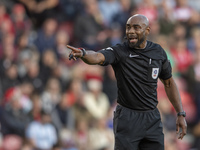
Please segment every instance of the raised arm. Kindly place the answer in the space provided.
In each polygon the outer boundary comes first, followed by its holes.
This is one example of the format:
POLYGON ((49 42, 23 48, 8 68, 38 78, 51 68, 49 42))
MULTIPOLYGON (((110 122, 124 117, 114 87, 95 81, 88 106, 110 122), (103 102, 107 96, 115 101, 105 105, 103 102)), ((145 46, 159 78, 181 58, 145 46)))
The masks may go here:
MULTIPOLYGON (((170 101, 175 109, 177 113, 182 112, 183 112, 183 109, 181 100, 179 92, 175 82, 172 76, 171 78, 170 78, 166 80, 160 80, 163 82, 165 89, 167 95, 170 101)), ((177 133, 180 133, 178 138, 181 139, 186 135, 187 131, 187 124, 185 120, 185 117, 181 115, 179 116, 177 116, 176 125, 176 129, 177 133), (182 131, 180 129, 181 127, 182 131)))
POLYGON ((69 45, 67 45, 67 49, 68 47, 71 51, 70 56, 72 56, 72 59, 77 60, 75 59, 80 58, 86 63, 92 65, 98 64, 100 65, 104 63, 105 59, 104 55, 102 53, 94 52, 96 51, 91 51, 87 50, 87 51, 79 49, 80 48, 76 48, 69 45))

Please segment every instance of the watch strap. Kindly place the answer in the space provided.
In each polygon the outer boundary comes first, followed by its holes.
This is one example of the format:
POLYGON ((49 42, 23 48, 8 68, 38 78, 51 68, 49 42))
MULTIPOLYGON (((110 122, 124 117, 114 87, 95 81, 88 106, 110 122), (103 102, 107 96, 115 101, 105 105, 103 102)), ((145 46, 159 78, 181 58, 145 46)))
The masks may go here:
POLYGON ((184 111, 180 112, 179 113, 178 111, 177 116, 181 116, 186 117, 186 112, 184 111))
POLYGON ((83 55, 80 57, 84 57, 86 54, 86 50, 83 48, 78 48, 82 51, 83 55))

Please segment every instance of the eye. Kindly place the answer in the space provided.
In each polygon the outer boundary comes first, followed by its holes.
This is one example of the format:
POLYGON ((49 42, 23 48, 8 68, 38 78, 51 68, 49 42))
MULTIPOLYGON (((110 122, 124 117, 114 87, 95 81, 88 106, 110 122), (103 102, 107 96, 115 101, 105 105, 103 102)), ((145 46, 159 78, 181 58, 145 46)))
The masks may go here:
POLYGON ((131 27, 130 26, 126 26, 126 29, 129 30, 130 30, 131 27))
POLYGON ((141 28, 138 26, 134 26, 135 31, 136 30, 139 30, 141 28))

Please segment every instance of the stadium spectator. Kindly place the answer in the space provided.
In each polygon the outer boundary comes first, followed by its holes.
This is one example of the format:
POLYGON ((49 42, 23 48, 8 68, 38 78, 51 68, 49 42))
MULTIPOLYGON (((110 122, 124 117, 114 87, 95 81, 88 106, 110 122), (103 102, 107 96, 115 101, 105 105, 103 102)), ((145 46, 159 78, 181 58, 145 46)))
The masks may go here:
MULTIPOLYGON (((4 93, 10 88, 11 88, 20 84, 20 81, 18 79, 17 69, 17 65, 14 63, 11 64, 7 66, 6 67, 4 70, 4 71, 0 76, 1 78, 0 79, 1 93, 4 93)), ((3 97, 3 94, 0 96, 1 97, 3 97)))
POLYGON ((191 52, 187 49, 187 46, 186 39, 177 39, 176 42, 175 47, 172 47, 171 50, 173 56, 175 61, 175 63, 177 67, 177 71, 182 75, 186 72, 188 68, 193 62, 193 56, 191 52))
POLYGON ((36 92, 33 92, 30 97, 32 104, 32 108, 30 112, 29 111, 28 115, 30 119, 30 121, 40 121, 41 119, 41 113, 40 113, 42 109, 42 104, 40 95, 36 92))
POLYGON ((58 130, 66 129, 69 130, 73 131, 74 130, 75 122, 75 117, 74 119, 75 115, 74 112, 73 107, 70 107, 69 100, 66 94, 63 94, 60 102, 56 105, 51 114, 52 118, 52 122, 55 126, 57 129, 58 130))
POLYGON ((34 148, 39 149, 40 149, 44 150, 53 148, 53 146, 57 143, 58 139, 55 127, 51 124, 51 119, 50 114, 46 113, 45 111, 41 111, 41 120, 39 121, 32 121, 29 125, 26 130, 26 136, 30 141, 34 148))
POLYGON ((36 38, 34 43, 35 45, 38 49, 41 54, 46 50, 49 49, 53 48, 55 45, 55 41, 56 31, 58 23, 56 20, 56 19, 51 18, 47 18, 44 22, 42 26, 42 27, 39 28, 37 32, 37 38, 36 38))
POLYGON ((33 24, 36 29, 40 27, 46 19, 53 16, 56 17, 57 5, 58 7, 59 0, 34 0, 30 1, 22 0, 17 0, 24 5, 27 11, 27 13, 32 21, 33 24))
POLYGON ((102 91, 102 81, 100 81, 96 79, 92 79, 88 80, 87 84, 89 91, 85 93, 83 97, 83 101, 84 105, 88 111, 94 119, 98 119, 105 118, 108 112, 109 108, 109 100, 107 96, 102 91))
POLYGON ((75 22, 74 31, 75 39, 79 41, 76 42, 76 44, 78 44, 82 47, 86 47, 89 49, 98 49, 101 44, 101 46, 104 45, 106 42, 106 38, 107 40, 108 36, 106 32, 105 23, 103 18, 102 13, 99 9, 99 6, 97 0, 86 0, 88 1, 84 1, 85 8, 84 6, 85 13, 84 13, 76 18, 75 22))
POLYGON ((76 123, 75 129, 76 129, 74 133, 75 143, 78 149, 83 150, 87 150, 89 147, 89 133, 90 123, 86 120, 83 118, 81 118, 77 120, 76 123))
POLYGON ((91 149, 95 149, 99 150, 104 149, 109 150, 113 150, 114 148, 114 136, 112 132, 113 130, 107 127, 107 123, 105 122, 107 122, 106 118, 99 118, 101 119, 97 119, 93 126, 93 127, 90 128, 89 133, 89 141, 90 141, 88 145, 91 149))
POLYGON ((26 14, 24 6, 20 4, 15 4, 13 7, 11 15, 11 20, 12 20, 15 33, 16 38, 23 33, 25 33, 29 32, 32 26, 30 25, 32 25, 29 19, 26 14))
POLYGON ((103 1, 99 1, 98 4, 99 5, 99 9, 103 17, 104 22, 107 27, 109 27, 111 24, 111 22, 116 14, 120 12, 121 12, 121 8, 120 3, 118 0, 101 0, 103 1))
POLYGON ((135 12, 133 13, 142 14, 146 16, 147 16, 147 19, 148 17, 151 25, 151 22, 156 21, 158 18, 158 12, 157 8, 158 10, 157 6, 154 1, 150 0, 142 0, 137 6, 136 10, 132 10, 135 12))
POLYGON ((60 83, 58 79, 54 78, 49 78, 49 80, 47 82, 45 90, 42 92, 41 96, 42 106, 43 110, 47 113, 51 113, 50 114, 55 110, 56 106, 61 100, 61 94, 60 83))
POLYGON ((8 93, 6 99, 6 104, 5 102, 2 108, 1 106, 2 111, 1 115, 0 119, 1 117, 0 123, 1 121, 1 131, 4 136, 7 135, 14 134, 12 135, 17 135, 21 137, 25 137, 25 130, 28 125, 30 122, 30 121, 27 114, 22 110, 22 107, 20 102, 21 98, 21 92, 19 88, 16 87, 8 93))
MULTIPOLYGON (((121 29, 125 26, 126 22, 130 15, 133 5, 131 0, 122 0, 118 1, 120 2, 121 9, 117 13, 113 15, 111 23, 111 27, 112 25, 113 24, 117 24, 115 23, 119 24, 121 29)), ((125 34, 126 33, 122 34, 125 35, 125 34)))

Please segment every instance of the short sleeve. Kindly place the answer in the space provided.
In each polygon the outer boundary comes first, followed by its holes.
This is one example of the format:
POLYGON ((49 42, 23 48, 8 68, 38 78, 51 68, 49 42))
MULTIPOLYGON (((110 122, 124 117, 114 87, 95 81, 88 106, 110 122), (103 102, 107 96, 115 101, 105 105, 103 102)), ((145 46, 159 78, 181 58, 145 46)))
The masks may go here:
POLYGON ((163 49, 163 56, 162 65, 161 72, 159 76, 160 79, 165 80, 166 80, 172 77, 172 70, 170 62, 167 57, 166 53, 163 49))
POLYGON ((115 47, 108 47, 99 51, 98 52, 103 54, 105 58, 105 60, 103 64, 101 65, 104 66, 111 64, 117 63, 119 60, 119 58, 116 51, 115 47))

